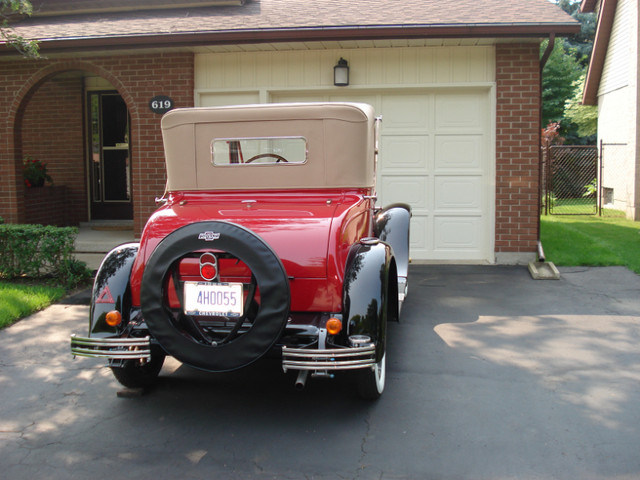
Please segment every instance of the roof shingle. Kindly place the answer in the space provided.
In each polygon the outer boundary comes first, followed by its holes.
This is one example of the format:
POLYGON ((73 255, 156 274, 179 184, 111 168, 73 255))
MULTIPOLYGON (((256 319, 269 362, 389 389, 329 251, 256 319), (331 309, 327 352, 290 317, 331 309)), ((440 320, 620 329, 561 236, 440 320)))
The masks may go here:
POLYGON ((261 33, 313 31, 315 36, 330 39, 336 30, 349 30, 363 36, 370 30, 373 39, 379 31, 387 29, 408 33, 418 29, 424 37, 428 31, 433 31, 435 36, 444 29, 459 31, 459 36, 470 36, 489 27, 513 35, 546 35, 551 32, 566 33, 580 27, 577 22, 548 0, 511 0, 508 5, 502 0, 416 0, 409 2, 402 0, 324 0, 320 1, 298 0, 255 0, 239 6, 224 6, 196 7, 147 11, 103 12, 75 15, 37 17, 27 18, 14 25, 14 32, 24 37, 41 40, 44 50, 49 42, 59 44, 70 40, 77 44, 82 40, 131 37, 161 37, 189 39, 192 45, 198 35, 207 34, 210 42, 212 36, 246 32, 253 34, 258 41, 261 33))

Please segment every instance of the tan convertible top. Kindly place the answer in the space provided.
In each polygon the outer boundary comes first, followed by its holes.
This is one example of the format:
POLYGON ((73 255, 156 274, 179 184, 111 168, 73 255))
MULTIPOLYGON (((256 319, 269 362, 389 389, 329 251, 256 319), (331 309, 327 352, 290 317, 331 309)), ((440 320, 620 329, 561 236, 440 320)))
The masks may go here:
POLYGON ((296 103, 292 104, 268 104, 224 107, 177 109, 167 113, 161 121, 166 159, 169 191, 187 190, 270 189, 351 187, 373 187, 375 179, 374 155, 375 141, 375 117, 371 105, 351 103, 296 103), (212 142, 217 139, 269 138, 270 137, 304 137, 307 142, 307 161, 299 164, 279 163, 269 165, 249 164, 214 166, 212 159, 212 142))

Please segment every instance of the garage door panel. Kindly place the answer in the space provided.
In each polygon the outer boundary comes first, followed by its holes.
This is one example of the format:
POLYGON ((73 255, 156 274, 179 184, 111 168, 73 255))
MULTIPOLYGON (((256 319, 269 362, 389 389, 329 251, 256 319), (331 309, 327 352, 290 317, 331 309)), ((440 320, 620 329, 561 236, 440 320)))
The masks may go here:
POLYGON ((442 130, 454 130, 458 132, 473 130, 474 132, 481 133, 486 129, 488 105, 486 95, 481 95, 471 92, 460 92, 449 94, 440 94, 435 97, 435 127, 437 131, 442 130))
POLYGON ((466 172, 473 171, 481 173, 483 166, 483 155, 484 151, 483 147, 484 139, 482 135, 437 135, 435 138, 435 152, 434 159, 436 172, 444 170, 462 170, 466 172))
POLYGON ((423 214, 428 211, 428 190, 426 177, 404 176, 384 176, 378 190, 379 202, 380 206, 383 206, 394 203, 409 203, 415 211, 414 213, 423 214))
POLYGON ((445 252, 458 252, 465 251, 466 253, 475 251, 476 252, 481 251, 483 239, 482 233, 483 229, 481 217, 456 217, 446 216, 446 217, 434 217, 434 251, 445 252))
POLYGON ((471 215, 478 215, 482 213, 483 199, 483 182, 481 177, 463 176, 439 176, 435 178, 435 204, 434 211, 440 215, 447 211, 455 215, 459 215, 463 213, 471 215))
POLYGON ((387 133, 391 133, 399 131, 405 134, 416 132, 422 134, 427 133, 429 128, 428 124, 430 107, 430 97, 425 95, 397 95, 393 96, 382 96, 381 107, 383 120, 382 127, 383 131, 387 133))
POLYGON ((428 171, 428 136, 424 135, 420 136, 415 135, 395 136, 386 135, 381 138, 380 146, 381 148, 380 163, 379 167, 382 174, 403 172, 406 173, 410 170, 416 173, 425 175, 428 171))
POLYGON ((412 216, 410 224, 410 237, 409 242, 411 258, 425 258, 433 248, 429 243, 430 234, 431 230, 430 223, 427 217, 423 216, 412 216))

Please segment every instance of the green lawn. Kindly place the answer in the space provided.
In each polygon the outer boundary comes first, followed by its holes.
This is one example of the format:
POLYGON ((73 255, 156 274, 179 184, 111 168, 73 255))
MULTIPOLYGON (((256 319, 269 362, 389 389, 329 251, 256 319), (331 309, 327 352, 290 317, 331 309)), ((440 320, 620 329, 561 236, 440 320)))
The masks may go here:
POLYGON ((603 217, 592 216, 542 215, 541 220, 541 237, 546 259, 559 266, 625 266, 640 275, 640 222, 636 222, 622 218, 609 216, 603 217))
POLYGON ((63 297, 66 293, 65 288, 39 285, 33 285, 10 283, 11 282, 0 281, 0 328, 3 328, 13 323, 17 320, 32 313, 44 308, 63 297))
POLYGON ((597 211, 597 206, 594 199, 578 198, 570 198, 566 199, 554 199, 550 211, 556 215, 564 215, 568 214, 579 215, 594 215, 597 211))
MULTIPOLYGON (((596 215, 598 212, 598 207, 594 198, 567 198, 563 199, 554 199, 548 213, 554 215, 596 215)), ((617 217, 624 218, 626 214, 622 211, 604 207, 602 210, 602 217, 617 217)))

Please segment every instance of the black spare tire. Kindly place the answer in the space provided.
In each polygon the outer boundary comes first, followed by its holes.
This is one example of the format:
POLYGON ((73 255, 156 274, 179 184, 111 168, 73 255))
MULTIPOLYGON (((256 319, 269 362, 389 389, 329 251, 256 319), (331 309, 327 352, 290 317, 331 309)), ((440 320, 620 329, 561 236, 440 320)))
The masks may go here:
POLYGON ((165 350, 182 362, 198 368, 216 372, 230 371, 246 366, 263 356, 280 337, 287 323, 290 303, 290 292, 287 274, 278 256, 266 242, 247 228, 228 222, 208 221, 190 224, 174 231, 163 239, 151 255, 145 267, 141 288, 141 306, 143 315, 150 332, 165 350), (181 258, 203 249, 225 252, 244 262, 250 269, 260 294, 259 308, 250 328, 226 343, 211 345, 196 341, 177 328, 171 311, 165 303, 163 291, 166 277, 181 258))

